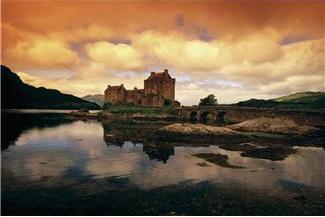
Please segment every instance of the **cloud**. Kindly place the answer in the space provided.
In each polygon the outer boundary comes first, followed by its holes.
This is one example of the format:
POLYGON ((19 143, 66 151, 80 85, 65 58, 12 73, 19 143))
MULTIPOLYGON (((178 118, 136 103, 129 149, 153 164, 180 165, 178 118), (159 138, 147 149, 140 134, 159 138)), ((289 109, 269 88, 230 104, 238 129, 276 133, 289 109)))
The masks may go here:
POLYGON ((98 42, 85 44, 85 48, 86 52, 93 62, 94 61, 104 63, 114 69, 126 70, 137 69, 142 67, 141 57, 139 53, 131 46, 126 44, 118 44, 116 45, 106 41, 100 41, 98 42))
POLYGON ((26 83, 27 83, 36 87, 44 87, 53 89, 57 89, 66 90, 65 86, 67 87, 70 86, 66 84, 70 83, 67 81, 70 79, 66 78, 44 78, 37 76, 35 76, 25 72, 17 72, 18 76, 26 83))
POLYGON ((267 99, 274 98, 280 95, 276 93, 259 91, 254 88, 250 89, 251 88, 239 87, 221 87, 216 85, 212 86, 199 85, 194 82, 188 82, 190 83, 176 85, 176 98, 184 105, 197 105, 200 99, 205 97, 210 94, 214 94, 218 100, 218 103, 223 104, 227 104, 245 100, 252 98, 267 99))
POLYGON ((123 82, 127 88, 132 90, 135 86, 143 89, 143 81, 146 77, 135 73, 136 77, 131 77, 126 74, 111 70, 106 68, 106 65, 102 63, 89 62, 85 62, 75 67, 73 72, 70 72, 70 75, 65 75, 60 77, 40 76, 38 71, 28 70, 30 71, 22 71, 17 73, 21 78, 25 82, 29 84, 37 87, 41 87, 41 86, 54 89, 57 89, 65 93, 73 94, 80 97, 90 94, 102 94, 106 88, 108 84, 113 85, 119 85, 123 82))
POLYGON ((143 81, 146 77, 146 69, 141 69, 142 74, 133 70, 148 66, 155 66, 159 62, 164 62, 163 66, 169 66, 172 75, 180 78, 176 86, 176 98, 186 105, 196 104, 199 98, 202 98, 209 93, 215 94, 218 98, 220 103, 230 103, 251 98, 273 98, 277 96, 294 92, 308 90, 324 90, 324 64, 323 59, 325 55, 322 46, 325 39, 312 40, 299 42, 279 47, 275 53, 280 53, 275 60, 270 48, 270 54, 264 55, 271 58, 263 58, 264 61, 256 61, 255 57, 258 57, 258 51, 254 51, 251 55, 245 53, 243 49, 237 45, 245 42, 239 41, 233 44, 229 42, 206 42, 188 39, 182 36, 166 35, 150 32, 144 32, 134 39, 130 45, 124 44, 115 44, 105 41, 86 44, 85 49, 90 58, 88 61, 84 61, 73 69, 74 73, 70 78, 63 80, 46 79, 41 82, 36 79, 29 79, 27 83, 61 89, 65 92, 81 95, 102 93, 108 84, 115 85, 125 84, 127 88, 139 87, 143 89, 143 81), (190 50, 204 47, 204 51, 211 49, 211 54, 218 53, 216 56, 202 54, 190 50), (238 57, 231 59, 227 59, 228 55, 238 57), (217 48, 222 51, 217 52, 217 48), (170 50, 166 49, 171 46, 170 50))
POLYGON ((260 31, 266 28, 276 29, 283 34, 293 33, 298 34, 307 32, 319 36, 324 34, 324 11, 325 3, 321 1, 306 2, 296 1, 292 1, 284 3, 268 1, 266 2, 259 2, 255 1, 247 2, 201 1, 184 2, 180 1, 168 2, 164 1, 154 2, 142 1, 133 2, 125 1, 118 2, 106 1, 98 1, 90 3, 85 1, 73 2, 75 1, 58 1, 26 2, 4 1, 3 4, 4 11, 3 16, 3 21, 11 23, 19 28, 26 28, 33 29, 37 31, 55 31, 67 29, 77 26, 82 27, 88 26, 92 24, 107 26, 113 32, 119 32, 124 35, 141 30, 155 29, 159 29, 163 31, 174 31, 175 29, 183 31, 189 31, 195 26, 199 26, 220 37, 231 35, 233 37, 239 38, 254 31, 260 31), (182 22, 174 22, 181 17, 182 22), (178 28, 184 24, 186 28, 178 28))
POLYGON ((283 51, 280 45, 270 36, 265 33, 254 33, 234 42, 230 41, 225 44, 224 51, 222 54, 223 58, 230 62, 244 62, 246 61, 255 64, 267 62, 272 62, 282 57, 283 51))
POLYGON ((90 26, 73 28, 69 30, 53 31, 48 33, 48 36, 52 38, 58 39, 65 42, 72 43, 78 43, 89 40, 93 41, 94 40, 101 40, 106 39, 114 35, 113 34, 107 27, 98 25, 88 25, 90 26))
POLYGON ((216 67, 216 61, 219 48, 212 43, 204 42, 205 41, 187 39, 179 35, 169 34, 169 35, 151 31, 147 31, 139 34, 135 36, 134 41, 134 47, 142 52, 146 55, 147 59, 157 59, 161 64, 165 64, 171 67, 182 70, 207 70, 216 67))
MULTIPOLYGON (((220 40, 204 41, 196 39, 192 39, 179 34, 166 34, 150 31, 146 31, 135 36, 133 40, 133 46, 149 59, 156 59, 156 61, 178 70, 203 72, 210 71, 216 71, 227 65, 246 62, 255 64, 274 61, 282 57, 283 51, 280 45, 270 37, 265 34, 252 34, 240 40, 220 40)), ((149 66, 151 63, 147 61, 149 66)))
POLYGON ((49 38, 43 37, 32 37, 24 40, 18 41, 14 48, 10 49, 8 53, 10 61, 15 63, 17 65, 23 65, 29 67, 50 68, 71 67, 78 62, 78 54, 71 49, 69 45, 61 41, 53 40, 49 38))
MULTIPOLYGON (((243 62, 238 64, 230 64, 223 67, 221 71, 228 79, 233 79, 245 81, 252 84, 257 85, 272 83, 285 80, 290 77, 300 75, 324 75, 325 69, 325 65, 324 61, 325 57, 324 41, 325 37, 320 39, 305 41, 293 44, 282 46, 283 53, 281 57, 275 61, 259 63, 255 64, 247 62, 243 62)), ((322 80, 318 81, 322 83, 322 80)))
POLYGON ((299 76, 295 76, 289 77, 283 81, 279 82, 271 83, 267 85, 262 86, 261 89, 264 93, 275 93, 279 95, 295 92, 300 92, 308 90, 313 91, 325 91, 325 75, 297 75, 299 76))
POLYGON ((218 1, 194 2, 122 2, 97 1, 91 4, 84 2, 75 3, 70 1, 51 2, 47 1, 34 4, 26 2, 3 1, 2 36, 2 62, 14 70, 27 73, 21 76, 29 83, 54 88, 80 96, 88 94, 102 93, 108 84, 117 85, 124 83, 128 88, 143 87, 143 80, 151 70, 159 70, 166 68, 177 78, 176 89, 176 97, 183 103, 192 105, 209 92, 215 93, 221 103, 235 102, 247 98, 271 98, 278 94, 288 94, 295 91, 312 90, 324 90, 325 57, 324 2, 288 2, 284 4, 276 2, 222 2, 218 1))

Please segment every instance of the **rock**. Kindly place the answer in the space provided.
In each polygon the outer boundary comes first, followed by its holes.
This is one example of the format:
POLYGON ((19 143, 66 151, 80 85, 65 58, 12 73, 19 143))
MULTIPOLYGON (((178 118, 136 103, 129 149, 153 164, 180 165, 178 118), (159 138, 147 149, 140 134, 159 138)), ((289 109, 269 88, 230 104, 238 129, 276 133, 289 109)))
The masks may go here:
POLYGON ((216 165, 223 167, 231 168, 235 169, 239 169, 244 168, 244 167, 233 165, 231 165, 228 161, 228 156, 226 155, 210 153, 202 153, 198 154, 193 154, 192 156, 200 158, 205 160, 216 165))
POLYGON ((295 196, 292 198, 298 201, 303 201, 307 200, 307 197, 306 196, 301 194, 302 195, 295 196))
POLYGON ((87 109, 81 109, 77 111, 80 113, 89 113, 89 110, 87 109))
POLYGON ((180 142, 189 141, 194 142, 198 144, 203 143, 209 143, 213 142, 215 144, 226 144, 231 143, 242 142, 244 138, 247 138, 247 136, 241 135, 243 134, 227 128, 221 127, 209 126, 201 124, 191 124, 187 123, 183 124, 178 123, 172 124, 161 128, 156 131, 153 136, 154 136, 155 140, 162 141, 169 141, 180 142))
POLYGON ((202 162, 195 164, 199 166, 202 167, 210 167, 210 165, 205 162, 202 162))
POLYGON ((234 151, 245 151, 254 150, 258 147, 253 144, 249 143, 243 143, 239 144, 232 144, 222 145, 218 147, 225 150, 234 151))
POLYGON ((296 153, 296 150, 290 147, 267 147, 265 148, 258 148, 241 153, 241 156, 244 157, 258 158, 271 160, 274 161, 278 161, 286 159, 290 154, 292 154, 296 153))
POLYGON ((296 123, 292 120, 284 118, 257 118, 259 119, 254 119, 242 122, 241 123, 228 126, 226 127, 232 130, 246 132, 262 132, 266 133, 285 134, 307 135, 312 133, 316 131, 318 129, 317 128, 309 126, 301 126, 296 123))
POLYGON ((177 124, 172 124, 159 129, 158 131, 163 132, 170 133, 174 133, 188 135, 238 135, 239 133, 233 130, 226 128, 222 127, 206 126, 208 125, 198 124, 192 124, 184 123, 186 124, 175 123, 177 124))
POLYGON ((81 109, 77 111, 73 111, 69 113, 72 116, 70 117, 76 118, 81 120, 86 121, 90 119, 99 119, 102 117, 97 113, 91 113, 89 110, 85 109, 81 109))

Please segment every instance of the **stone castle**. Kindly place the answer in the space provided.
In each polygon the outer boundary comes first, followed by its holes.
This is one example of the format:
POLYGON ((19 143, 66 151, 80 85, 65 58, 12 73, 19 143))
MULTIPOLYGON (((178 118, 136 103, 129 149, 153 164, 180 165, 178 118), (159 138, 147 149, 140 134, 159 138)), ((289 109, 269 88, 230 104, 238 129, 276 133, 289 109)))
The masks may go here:
POLYGON ((108 85, 104 93, 105 97, 105 102, 114 105, 126 105, 147 106, 160 107, 166 105, 174 105, 178 103, 175 100, 175 84, 176 80, 170 76, 167 69, 162 72, 151 72, 151 74, 144 82, 144 89, 137 89, 135 86, 134 90, 126 90, 123 84, 119 86, 112 86, 108 85))

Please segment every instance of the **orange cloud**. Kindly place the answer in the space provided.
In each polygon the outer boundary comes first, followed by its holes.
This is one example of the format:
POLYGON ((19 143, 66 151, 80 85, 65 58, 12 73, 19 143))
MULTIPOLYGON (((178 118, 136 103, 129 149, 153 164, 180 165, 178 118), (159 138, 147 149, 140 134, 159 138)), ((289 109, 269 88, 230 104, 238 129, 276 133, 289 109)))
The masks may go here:
POLYGON ((52 40, 48 38, 42 37, 34 37, 29 39, 17 42, 16 46, 8 51, 9 58, 18 65, 32 66, 41 68, 46 67, 44 68, 68 67, 72 67, 78 60, 78 54, 69 47, 69 45, 63 42, 59 41, 52 40))
POLYGON ((108 83, 115 84, 123 83, 131 89, 134 85, 141 87, 144 72, 165 68, 169 68, 179 81, 176 94, 178 99, 189 104, 195 103, 192 96, 200 97, 208 92, 221 93, 221 102, 259 96, 267 98, 273 96, 276 92, 287 93, 304 90, 323 90, 325 63, 324 43, 325 33, 325 1, 287 1, 283 2, 273 1, 191 1, 187 2, 177 1, 172 2, 160 1, 79 1, 15 1, 3 0, 2 5, 2 62, 13 69, 26 72, 22 77, 28 79, 28 74, 34 78, 27 80, 32 84, 48 86, 79 95, 101 93, 108 83), (222 89, 218 86, 208 87, 201 83, 205 79, 239 83, 241 88, 230 86, 222 89), (69 77, 58 80, 46 76, 46 74, 63 68, 69 68, 69 77), (184 76, 187 80, 181 81, 184 76))
POLYGON ((151 1, 94 1, 90 3, 85 1, 16 1, 4 0, 2 4, 4 9, 3 14, 3 21, 11 23, 19 28, 28 29, 39 32, 56 31, 78 26, 84 27, 95 24, 109 27, 114 32, 119 32, 120 35, 145 29, 158 29, 167 31, 178 29, 183 27, 188 31, 194 27, 205 28, 218 35, 223 34, 227 35, 231 34, 234 38, 242 35, 234 35, 234 33, 248 33, 266 28, 272 28, 285 33, 309 33, 315 35, 320 35, 324 33, 323 27, 324 25, 324 11, 325 3, 321 1, 310 1, 306 2, 298 1, 289 1, 283 2, 273 1, 215 1, 185 2, 179 1, 171 2, 159 1, 161 2, 151 1), (181 16, 184 24, 180 26, 176 19, 181 16))
POLYGON ((143 66, 141 60, 140 52, 139 54, 132 46, 125 44, 119 44, 115 45, 106 41, 97 41, 99 42, 85 44, 85 48, 86 52, 93 61, 104 63, 111 67, 113 69, 127 70, 138 69, 143 66))

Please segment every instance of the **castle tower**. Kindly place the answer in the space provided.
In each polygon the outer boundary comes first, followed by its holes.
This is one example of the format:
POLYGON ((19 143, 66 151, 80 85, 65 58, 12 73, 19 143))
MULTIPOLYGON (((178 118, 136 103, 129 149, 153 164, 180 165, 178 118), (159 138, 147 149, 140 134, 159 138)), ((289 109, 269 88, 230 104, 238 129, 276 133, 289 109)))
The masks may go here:
POLYGON ((151 72, 151 74, 144 82, 144 89, 146 94, 154 94, 162 96, 165 99, 169 100, 172 102, 176 101, 175 100, 175 79, 170 76, 167 69, 166 69, 162 72, 151 72))

